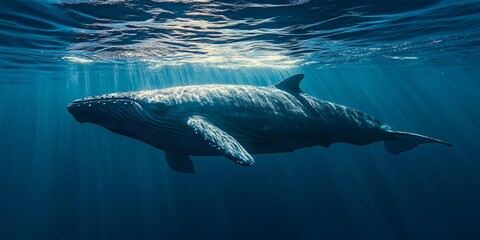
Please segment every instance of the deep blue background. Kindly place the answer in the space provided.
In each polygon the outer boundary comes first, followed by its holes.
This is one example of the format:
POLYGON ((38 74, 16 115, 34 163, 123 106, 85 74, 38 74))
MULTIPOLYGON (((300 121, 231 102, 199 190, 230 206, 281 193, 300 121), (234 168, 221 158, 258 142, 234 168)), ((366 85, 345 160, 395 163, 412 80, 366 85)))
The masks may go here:
POLYGON ((130 4, 119 1, 106 5, 86 3, 54 5, 36 2, 4 1, 0 6, 0 240, 21 239, 454 239, 480 239, 480 110, 480 74, 478 1, 402 1, 390 4, 383 1, 295 1, 291 6, 280 0, 273 6, 259 6, 245 2, 224 1, 219 6, 181 3, 164 3, 142 0, 130 4), (77 98, 119 91, 140 90, 192 84, 218 83, 270 85, 299 72, 306 75, 300 87, 306 92, 316 97, 356 108, 387 123, 396 129, 432 136, 453 143, 452 147, 427 143, 399 156, 388 155, 381 142, 363 147, 337 143, 328 148, 316 147, 283 154, 255 155, 256 164, 249 168, 239 166, 223 157, 192 157, 197 171, 194 175, 180 174, 169 169, 162 151, 135 140, 112 133, 98 125, 77 123, 66 109, 67 104, 77 98), (144 22, 152 17, 146 10, 160 6, 170 11, 155 18, 161 25, 178 16, 186 18, 191 9, 217 9, 213 16, 198 16, 193 19, 219 24, 216 14, 241 23, 210 29, 155 29, 144 22), (212 55, 200 51, 213 42, 221 48, 233 42, 238 44, 223 56, 229 64, 202 62, 194 64, 188 61, 212 55), (151 63, 141 58, 125 57, 125 51, 131 48, 149 57, 157 50, 173 54, 199 51, 185 60, 174 55, 167 61, 161 55, 151 63), (173 38, 159 38, 158 46, 128 44, 148 42, 149 36, 160 33, 173 38), (264 50, 275 46, 272 56, 289 56, 278 63, 264 56, 264 50), (235 39, 218 37, 239 32, 246 38, 235 39), (109 19, 118 26, 127 26, 124 30, 110 31, 109 19), (248 62, 248 57, 267 61, 248 62), (71 55, 91 62, 72 60, 71 55), (179 40, 169 45, 162 45, 165 41, 179 40), (236 47, 247 46, 251 52, 236 47))
POLYGON ((0 146, 1 157, 0 166, 0 232, 3 239, 90 239, 97 237, 120 239, 144 238, 157 239, 253 239, 273 238, 290 239, 359 239, 475 239, 479 237, 480 201, 480 169, 478 144, 479 126, 478 97, 480 93, 480 84, 475 78, 479 73, 477 68, 429 68, 425 66, 403 70, 377 68, 318 70, 300 69, 278 72, 270 70, 243 72, 203 70, 171 69, 144 75, 135 68, 122 71, 109 70, 98 72, 72 65, 68 82, 47 81, 33 84, 1 84, 0 93, 2 104, 0 146), (301 87, 312 95, 361 109, 387 122, 396 128, 437 137, 450 141, 455 147, 450 148, 439 145, 423 145, 410 152, 395 157, 388 154, 380 143, 364 147, 339 144, 326 149, 321 147, 300 150, 292 153, 255 156, 257 164, 250 168, 241 167, 222 157, 192 157, 198 172, 192 176, 171 171, 164 160, 163 152, 140 142, 114 134, 96 125, 78 123, 66 111, 67 102, 82 96, 107 92, 181 85, 190 82, 221 82, 238 83, 244 80, 259 85, 267 85, 295 72, 303 72, 307 75, 301 87))

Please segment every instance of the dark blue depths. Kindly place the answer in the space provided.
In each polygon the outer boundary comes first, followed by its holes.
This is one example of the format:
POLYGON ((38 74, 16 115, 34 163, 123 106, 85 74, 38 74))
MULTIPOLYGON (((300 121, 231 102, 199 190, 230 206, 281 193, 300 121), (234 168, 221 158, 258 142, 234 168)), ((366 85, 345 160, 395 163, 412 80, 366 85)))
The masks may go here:
MULTIPOLYGON (((250 168, 241 167, 222 157, 193 157, 198 172, 193 175, 180 174, 169 170, 161 151, 132 139, 119 136, 93 124, 78 124, 64 108, 71 99, 87 94, 134 89, 127 81, 111 82, 111 75, 101 76, 93 71, 74 70, 78 82, 49 82, 30 84, 6 84, 1 87, 3 109, 0 121, 2 128, 0 182, 0 215, 2 239, 60 238, 65 239, 113 238, 118 239, 145 238, 183 239, 190 238, 226 239, 277 238, 316 239, 320 238, 337 239, 363 238, 368 239, 420 239, 433 237, 440 239, 475 239, 478 235, 480 184, 477 139, 479 133, 477 104, 480 87, 473 77, 479 71, 470 69, 423 69, 405 71, 372 69, 311 71, 302 69, 307 75, 303 90, 317 96, 361 109, 388 122, 393 126, 447 139, 454 144, 454 148, 432 145, 420 146, 413 151, 394 157, 388 154, 380 143, 362 147, 338 144, 326 149, 320 147, 301 150, 291 153, 268 155, 256 155, 256 164, 250 168), (84 93, 82 86, 88 86, 91 90, 84 93)), ((197 76, 186 69, 179 79, 199 79, 207 74, 214 79, 232 79, 233 72, 203 72, 197 76)), ((247 79, 265 85, 278 79, 269 71, 258 71, 247 79)), ((173 84, 168 76, 151 76, 152 82, 138 76, 136 80, 160 86, 173 84)))
MULTIPOLYGON (((236 55, 241 68, 195 64, 197 53, 186 58, 173 57, 180 66, 161 58, 161 66, 126 58, 129 37, 113 41, 118 34, 110 31, 102 35, 97 19, 114 19, 118 14, 103 16, 88 4, 52 4, 44 5, 12 4, 1 7, 0 54, 0 239, 313 239, 480 239, 480 151, 478 147, 480 132, 480 113, 478 109, 480 92, 478 48, 478 16, 468 11, 476 1, 461 1, 453 7, 449 1, 424 1, 393 7, 371 2, 372 8, 361 8, 354 19, 344 17, 342 22, 316 29, 289 29, 301 44, 295 46, 287 33, 269 35, 264 33, 238 40, 266 47, 279 46, 288 50, 279 55, 293 57, 295 64, 284 69, 275 61, 255 66, 236 55), (302 89, 313 96, 359 109, 400 130, 415 132, 449 141, 454 146, 423 145, 399 156, 389 155, 380 143, 362 147, 336 143, 329 148, 315 147, 282 154, 255 155, 256 164, 249 168, 239 166, 223 157, 192 157, 197 173, 193 175, 180 174, 169 169, 162 151, 135 140, 117 135, 93 124, 79 124, 66 110, 67 104, 76 98, 112 92, 158 88, 191 84, 221 83, 268 85, 297 73, 305 73, 302 89), (344 34, 328 35, 344 23, 353 27, 344 34), (450 16, 449 21, 436 21, 434 16, 450 16), (418 26, 422 21, 434 26, 430 29, 418 26), (401 33, 392 33, 389 24, 394 24, 401 33), (14 11, 29 13, 15 16, 6 15, 14 11), (407 35, 416 30, 420 39, 407 35), (365 20, 377 16, 379 22, 365 20), (337 45, 336 41, 352 44, 337 45), (314 45, 323 40, 326 45, 314 45)), ((261 29, 285 30, 282 26, 315 24, 323 19, 299 19, 301 15, 285 12, 288 7, 236 8, 228 9, 230 3, 225 1, 223 14, 234 21, 259 13, 258 21, 279 14, 298 16, 275 21, 261 29)), ((126 8, 120 3, 111 8, 132 17, 132 23, 144 21, 141 10, 154 5, 148 1, 140 1, 138 6, 126 8)), ((194 32, 193 48, 207 49, 200 37, 212 37, 210 32, 194 32)), ((165 7, 168 11, 183 14, 190 6, 171 3, 165 7)), ((297 1, 291 9, 321 7, 310 1, 297 1)), ((352 1, 352 6, 328 5, 331 10, 355 9, 356 1, 352 1)), ((237 28, 250 31, 254 26, 238 24, 237 28)), ((190 42, 182 35, 176 45, 190 42)), ((229 44, 230 39, 219 39, 219 45, 229 44)), ((161 34, 171 35, 171 28, 161 34)), ((293 59, 286 58, 285 66, 293 59)), ((142 31, 134 28, 127 31, 142 31)))

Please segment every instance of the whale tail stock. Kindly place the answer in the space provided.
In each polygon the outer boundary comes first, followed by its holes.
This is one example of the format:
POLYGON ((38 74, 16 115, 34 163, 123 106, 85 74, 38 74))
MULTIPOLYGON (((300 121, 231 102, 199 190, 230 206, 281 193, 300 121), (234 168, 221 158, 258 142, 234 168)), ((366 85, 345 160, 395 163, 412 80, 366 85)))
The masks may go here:
POLYGON ((401 153, 412 149, 420 144, 427 143, 436 143, 443 144, 448 146, 452 146, 450 143, 437 139, 417 134, 413 133, 396 131, 389 131, 389 134, 392 139, 384 141, 384 145, 385 149, 392 154, 397 155, 401 153))

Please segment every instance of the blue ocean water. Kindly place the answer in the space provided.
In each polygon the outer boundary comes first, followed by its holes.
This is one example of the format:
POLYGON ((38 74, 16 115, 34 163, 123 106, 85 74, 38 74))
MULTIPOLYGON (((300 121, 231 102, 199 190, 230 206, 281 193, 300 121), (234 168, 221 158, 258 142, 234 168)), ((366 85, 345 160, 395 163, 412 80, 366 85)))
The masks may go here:
POLYGON ((471 0, 329 1, 298 0, 252 1, 169 0, 35 1, 8 0, 0 2, 0 239, 361 239, 480 239, 480 154, 478 137, 480 133, 480 1, 471 0), (255 155, 256 164, 249 168, 241 167, 222 157, 192 157, 197 171, 194 175, 180 174, 169 169, 162 151, 130 138, 117 135, 97 125, 78 123, 66 110, 67 104, 77 98, 105 93, 211 83, 270 85, 297 73, 305 73, 301 88, 313 96, 359 109, 398 129, 440 138, 453 143, 451 148, 439 145, 423 145, 399 156, 392 156, 378 143, 362 147, 345 144, 333 144, 330 148, 314 147, 283 154, 255 155))

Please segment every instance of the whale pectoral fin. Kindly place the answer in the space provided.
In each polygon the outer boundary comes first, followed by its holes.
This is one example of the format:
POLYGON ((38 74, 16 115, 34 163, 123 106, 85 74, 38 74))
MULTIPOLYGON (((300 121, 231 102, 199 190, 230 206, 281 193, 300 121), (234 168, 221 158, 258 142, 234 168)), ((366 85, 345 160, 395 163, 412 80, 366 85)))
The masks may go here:
POLYGON ((215 148, 228 158, 238 164, 245 166, 251 166, 254 162, 253 158, 243 147, 239 142, 226 132, 219 128, 203 117, 195 115, 188 118, 187 123, 193 130, 197 134, 204 138, 207 143, 212 147, 215 148))
POLYGON ((169 152, 165 152, 165 155, 167 162, 171 169, 178 172, 187 173, 191 174, 195 173, 195 170, 193 166, 193 162, 191 160, 189 155, 178 154, 169 152))

